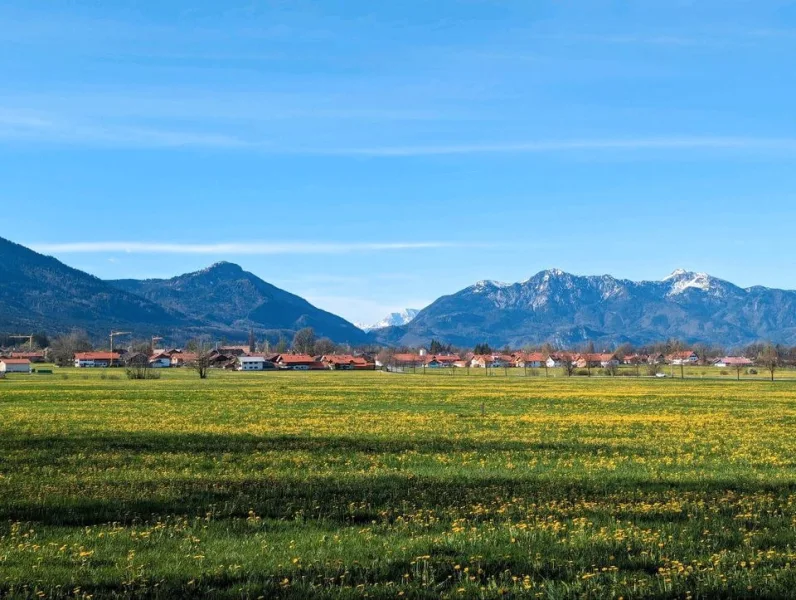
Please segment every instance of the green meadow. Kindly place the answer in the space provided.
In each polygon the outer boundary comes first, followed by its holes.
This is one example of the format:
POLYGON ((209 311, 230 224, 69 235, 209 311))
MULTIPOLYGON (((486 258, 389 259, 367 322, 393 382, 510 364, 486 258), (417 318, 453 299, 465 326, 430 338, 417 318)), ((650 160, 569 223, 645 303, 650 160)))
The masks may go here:
POLYGON ((10 376, 0 381, 0 597, 23 598, 627 598, 791 598, 796 580, 796 380, 714 378, 552 377, 476 373, 390 374, 373 372, 243 373, 214 372, 204 381, 188 370, 165 370, 159 380, 129 381, 121 371, 58 369, 52 375, 10 376))

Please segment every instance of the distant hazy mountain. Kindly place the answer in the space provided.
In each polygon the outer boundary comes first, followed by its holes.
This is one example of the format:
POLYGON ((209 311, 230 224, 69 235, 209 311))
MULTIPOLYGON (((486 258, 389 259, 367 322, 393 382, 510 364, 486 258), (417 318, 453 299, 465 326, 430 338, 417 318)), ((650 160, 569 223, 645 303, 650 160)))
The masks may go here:
POLYGON ((189 317, 171 311, 139 296, 123 291, 93 276, 65 265, 54 258, 39 254, 25 247, 0 238, 0 331, 28 334, 38 331, 54 334, 69 331, 74 328, 84 329, 94 336, 107 336, 111 328, 134 329, 142 336, 179 329, 189 329, 196 325, 189 317))
POLYGON ((393 312, 375 324, 369 325, 358 323, 357 326, 364 331, 370 331, 387 327, 400 326, 410 323, 420 311, 417 309, 408 308, 400 312, 393 312))
POLYGON ((541 272, 524 282, 511 284, 483 280, 452 295, 442 297, 423 310, 407 325, 378 330, 372 333, 382 342, 411 345, 426 343, 432 338, 464 346, 486 341, 495 346, 510 345, 514 347, 548 341, 571 347, 589 340, 605 345, 625 342, 642 343, 664 340, 673 337, 695 342, 709 342, 732 346, 764 340, 796 344, 796 292, 756 287, 744 289, 706 274, 678 270, 661 281, 632 282, 608 276, 576 276, 556 269, 541 272))
POLYGON ((327 336, 338 342, 362 343, 368 339, 365 333, 344 319, 316 307, 300 297, 273 286, 237 265, 226 262, 219 262, 206 269, 168 279, 134 280, 120 280, 109 282, 120 289, 138 295, 167 309, 178 312, 204 324, 211 331, 244 337, 250 328, 259 333, 280 332, 288 334, 305 327, 312 327, 318 336, 327 336))

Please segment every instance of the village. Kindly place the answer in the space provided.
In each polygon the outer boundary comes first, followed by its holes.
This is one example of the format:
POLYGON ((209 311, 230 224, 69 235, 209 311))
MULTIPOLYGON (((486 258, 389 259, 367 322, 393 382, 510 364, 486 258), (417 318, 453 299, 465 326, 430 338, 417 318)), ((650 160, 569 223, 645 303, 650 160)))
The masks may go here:
MULTIPOLYGON (((488 353, 432 353, 423 348, 410 352, 396 352, 386 349, 376 353, 355 352, 344 354, 272 353, 258 352, 245 345, 224 345, 202 353, 176 348, 154 349, 149 353, 120 350, 75 352, 70 366, 81 369, 134 367, 152 369, 189 368, 195 366, 200 359, 208 368, 247 372, 266 371, 368 371, 379 370, 403 372, 431 369, 559 369, 568 375, 577 374, 575 370, 603 369, 606 374, 617 374, 620 367, 636 367, 646 366, 648 375, 659 374, 658 366, 692 366, 699 365, 738 369, 753 367, 757 362, 744 356, 726 356, 704 360, 697 352, 689 349, 668 354, 659 353, 643 354, 556 352, 536 352, 508 351, 488 353)), ((0 349, 0 373, 51 373, 52 369, 44 367, 50 362, 48 350, 26 351, 15 349, 0 349)))

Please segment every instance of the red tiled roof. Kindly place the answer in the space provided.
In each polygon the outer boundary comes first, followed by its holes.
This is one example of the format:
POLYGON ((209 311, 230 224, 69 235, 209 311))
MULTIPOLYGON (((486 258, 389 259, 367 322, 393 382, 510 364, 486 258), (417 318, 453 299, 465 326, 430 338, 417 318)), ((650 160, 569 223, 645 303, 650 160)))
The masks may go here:
POLYGON ((717 361, 725 364, 729 366, 734 366, 738 365, 741 366, 745 366, 752 365, 753 361, 747 358, 743 357, 724 357, 717 361))
POLYGON ((521 353, 517 355, 516 359, 517 361, 534 362, 544 362, 546 359, 543 353, 536 352, 534 353, 521 353))
POLYGON ((0 358, 0 362, 2 362, 8 365, 13 364, 30 364, 30 361, 28 359, 6 358, 0 358))
POLYGON ((441 363, 454 363, 462 359, 457 355, 428 355, 425 357, 425 362, 428 363, 435 361, 441 363))
POLYGON ((279 356, 278 361, 284 364, 293 364, 310 363, 314 363, 315 359, 308 355, 292 355, 284 354, 279 356))
POLYGON ((422 358, 420 355, 408 353, 399 353, 394 355, 394 360, 398 362, 413 362, 418 363, 422 362, 422 358))
POLYGON ((690 357, 695 354, 692 350, 686 350, 684 351, 676 352, 669 355, 668 358, 673 359, 686 359, 690 357))
POLYGON ((355 362, 357 360, 351 355, 326 355, 322 357, 322 362, 326 362, 334 364, 350 364, 355 362))
POLYGON ((20 358, 18 359, 27 358, 44 358, 44 354, 36 352, 12 352, 10 355, 11 358, 20 358))

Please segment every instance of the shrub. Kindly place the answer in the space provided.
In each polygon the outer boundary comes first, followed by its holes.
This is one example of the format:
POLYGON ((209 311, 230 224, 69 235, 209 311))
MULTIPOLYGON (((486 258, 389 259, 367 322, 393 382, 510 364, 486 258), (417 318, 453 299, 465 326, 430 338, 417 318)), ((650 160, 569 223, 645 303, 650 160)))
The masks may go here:
POLYGON ((135 380, 141 380, 160 379, 161 375, 159 372, 151 369, 147 366, 131 366, 126 369, 126 375, 128 379, 135 380))
POLYGON ((729 375, 730 374, 729 371, 725 370, 721 370, 720 374, 723 376, 729 375))
POLYGON ((752 375, 757 375, 758 373, 757 369, 751 368, 747 370, 747 374, 752 375))

